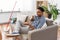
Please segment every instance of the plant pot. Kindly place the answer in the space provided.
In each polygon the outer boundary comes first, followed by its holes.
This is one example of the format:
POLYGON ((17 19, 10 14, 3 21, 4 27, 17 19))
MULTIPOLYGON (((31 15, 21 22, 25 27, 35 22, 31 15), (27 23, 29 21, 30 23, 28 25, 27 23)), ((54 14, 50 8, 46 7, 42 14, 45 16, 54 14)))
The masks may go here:
POLYGON ((51 19, 52 15, 53 14, 48 14, 48 18, 51 19))

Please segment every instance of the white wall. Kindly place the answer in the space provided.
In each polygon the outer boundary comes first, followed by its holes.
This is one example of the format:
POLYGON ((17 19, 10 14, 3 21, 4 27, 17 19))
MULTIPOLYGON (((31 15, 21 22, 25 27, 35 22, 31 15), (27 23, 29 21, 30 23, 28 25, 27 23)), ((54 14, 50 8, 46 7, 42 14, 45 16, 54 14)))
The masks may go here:
MULTIPOLYGON (((16 5, 14 9, 16 11, 20 10, 21 11, 31 11, 35 12, 35 7, 36 3, 35 5, 36 1, 37 0, 0 0, 0 11, 2 9, 4 11, 12 11, 13 8, 16 1, 17 1, 16 5)), ((57 3, 57 8, 60 9, 60 0, 48 0, 50 4, 51 3, 52 5, 52 1, 54 5, 55 4, 57 3)))
POLYGON ((34 1, 36 0, 0 0, 0 11, 2 9, 4 11, 12 11, 16 1, 17 1, 16 5, 14 9, 16 11, 20 10, 21 11, 33 11, 34 9, 33 5, 34 7, 34 1))
MULTIPOLYGON (((3 11, 3 12, 6 11, 13 11, 11 10, 15 11, 18 11, 19 10, 23 12, 23 13, 20 14, 32 15, 35 14, 36 10, 35 7, 36 9, 35 3, 36 5, 36 0, 0 0, 0 11, 3 11), (16 6, 15 3, 16 1, 16 6), (15 5, 15 9, 14 6, 15 5), (14 10, 13 9, 14 7, 14 10), (3 10, 1 10, 1 9, 2 9, 3 10)), ((8 20, 10 16, 10 13, 2 13, 4 14, 0 14, 0 23, 3 22, 9 21, 8 20)), ((16 14, 18 13, 12 15, 17 16, 16 14)))
MULTIPOLYGON (((0 14, 0 23, 7 22, 8 22, 11 14, 9 13, 2 13, 4 14, 0 14)), ((17 13, 15 13, 11 16, 16 17, 17 13)))
MULTIPOLYGON (((8 22, 10 17, 11 13, 1 13, 0 16, 0 23, 7 22, 8 22)), ((26 15, 31 16, 35 14, 32 12, 15 12, 17 13, 13 13, 12 17, 14 17, 14 18, 18 16, 18 15, 26 15)), ((19 16, 19 17, 20 17, 21 16, 19 16)))
POLYGON ((60 9, 60 0, 49 0, 49 3, 57 5, 57 8, 60 9))

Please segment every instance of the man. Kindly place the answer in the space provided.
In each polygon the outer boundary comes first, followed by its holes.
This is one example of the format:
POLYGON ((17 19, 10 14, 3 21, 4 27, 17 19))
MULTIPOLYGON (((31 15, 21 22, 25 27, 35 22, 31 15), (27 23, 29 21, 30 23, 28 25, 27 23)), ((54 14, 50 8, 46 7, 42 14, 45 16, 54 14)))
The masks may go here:
POLYGON ((44 24, 46 21, 44 16, 43 15, 44 9, 42 7, 38 7, 37 10, 37 16, 32 16, 31 20, 30 21, 32 22, 24 22, 23 24, 25 24, 23 25, 22 24, 22 22, 20 20, 16 23, 16 27, 14 32, 12 33, 20 33, 18 32, 23 33, 28 33, 28 31, 41 28, 44 24), (22 26, 26 25, 29 25, 28 26, 30 27, 22 27, 22 26))

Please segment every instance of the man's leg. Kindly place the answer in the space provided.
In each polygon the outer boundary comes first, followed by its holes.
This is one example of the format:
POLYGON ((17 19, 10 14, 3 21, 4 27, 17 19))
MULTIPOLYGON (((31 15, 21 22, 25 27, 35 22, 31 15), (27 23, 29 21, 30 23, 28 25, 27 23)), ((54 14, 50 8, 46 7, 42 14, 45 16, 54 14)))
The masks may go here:
POLYGON ((20 20, 16 22, 16 25, 14 29, 13 33, 28 33, 29 29, 29 27, 25 26, 20 20))
POLYGON ((21 27, 22 22, 20 20, 16 22, 16 26, 14 28, 13 33, 19 33, 19 30, 20 32, 22 25, 21 27))
POLYGON ((20 33, 23 34, 27 34, 28 32, 29 31, 30 31, 29 27, 21 27, 20 33))

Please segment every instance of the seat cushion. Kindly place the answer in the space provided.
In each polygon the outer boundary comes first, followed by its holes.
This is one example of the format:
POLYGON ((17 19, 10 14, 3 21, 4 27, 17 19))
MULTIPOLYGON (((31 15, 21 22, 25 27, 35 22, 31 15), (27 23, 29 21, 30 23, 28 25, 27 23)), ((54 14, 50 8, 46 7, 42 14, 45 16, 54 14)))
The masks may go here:
POLYGON ((49 20, 46 20, 47 27, 48 26, 49 26, 53 25, 53 21, 49 20))
POLYGON ((43 29, 47 27, 47 24, 45 22, 44 25, 40 28, 43 29))

